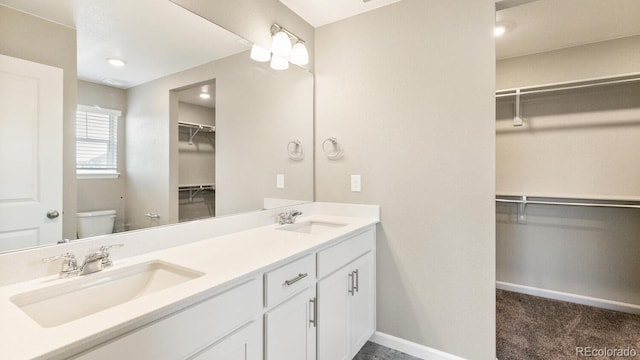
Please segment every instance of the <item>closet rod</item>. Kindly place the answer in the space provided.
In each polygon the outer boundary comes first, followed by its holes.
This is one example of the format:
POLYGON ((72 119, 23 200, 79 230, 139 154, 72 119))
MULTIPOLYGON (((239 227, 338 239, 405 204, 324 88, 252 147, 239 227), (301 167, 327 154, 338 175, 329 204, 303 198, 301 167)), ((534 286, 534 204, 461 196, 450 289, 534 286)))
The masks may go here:
MULTIPOLYGON (((636 78, 631 78, 627 79, 617 80, 598 82, 580 85, 565 86, 557 87, 550 87, 546 89, 534 90, 525 90, 518 93, 521 95, 532 94, 550 92, 568 90, 599 86, 606 85, 611 85, 618 84, 631 83, 640 81, 640 77, 636 78)), ((515 96, 518 94, 514 91, 509 93, 503 94, 496 94, 496 98, 515 96)))
POLYGON ((554 201, 523 200, 519 200, 501 199, 496 198, 496 202, 505 203, 511 203, 528 205, 528 204, 551 205, 577 206, 588 207, 596 207, 619 208, 629 208, 640 209, 640 205, 623 204, 609 203, 588 203, 576 202, 554 201))

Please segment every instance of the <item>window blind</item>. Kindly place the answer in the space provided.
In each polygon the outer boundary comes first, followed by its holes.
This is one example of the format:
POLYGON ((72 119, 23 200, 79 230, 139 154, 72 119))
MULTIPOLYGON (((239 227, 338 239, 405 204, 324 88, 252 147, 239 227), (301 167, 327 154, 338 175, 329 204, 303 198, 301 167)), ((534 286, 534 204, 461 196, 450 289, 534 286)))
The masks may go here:
POLYGON ((117 111, 85 106, 78 106, 76 117, 76 165, 78 170, 101 170, 107 172, 117 172, 117 130, 118 120, 120 113, 117 111))

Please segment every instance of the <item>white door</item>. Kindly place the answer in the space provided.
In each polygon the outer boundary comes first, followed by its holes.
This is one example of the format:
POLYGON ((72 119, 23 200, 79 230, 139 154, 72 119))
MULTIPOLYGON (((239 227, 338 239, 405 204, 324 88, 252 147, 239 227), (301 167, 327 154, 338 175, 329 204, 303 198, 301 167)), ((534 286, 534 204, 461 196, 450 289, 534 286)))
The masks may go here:
POLYGON ((62 239, 62 136, 63 102, 63 73, 61 69, 7 56, 0 55, 0 251, 4 251, 56 242, 62 239))
POLYGON ((324 279, 320 280, 317 285, 318 305, 318 360, 350 360, 349 352, 348 325, 349 319, 348 312, 351 294, 350 295, 351 284, 349 275, 351 268, 343 268, 324 279))
POLYGON ((351 356, 355 356, 373 334, 375 330, 375 294, 374 271, 374 257, 371 251, 368 254, 360 258, 349 266, 355 269, 353 273, 355 288, 350 300, 350 342, 351 356))
POLYGON ((311 287, 281 304, 274 309, 265 314, 265 360, 315 360, 316 347, 315 302, 315 288, 311 287))

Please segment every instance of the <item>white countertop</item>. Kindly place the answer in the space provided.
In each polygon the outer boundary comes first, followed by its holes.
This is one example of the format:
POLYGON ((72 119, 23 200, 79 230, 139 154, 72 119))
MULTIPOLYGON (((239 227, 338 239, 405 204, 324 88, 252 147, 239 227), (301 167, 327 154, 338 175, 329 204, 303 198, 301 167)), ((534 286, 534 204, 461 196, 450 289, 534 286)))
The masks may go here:
POLYGON ((124 267, 154 260, 160 260, 204 273, 204 275, 173 287, 149 294, 71 322, 50 328, 43 328, 9 300, 14 296, 26 292, 73 280, 73 278, 59 279, 54 275, 0 287, 0 359, 13 359, 53 358, 64 354, 69 355, 83 346, 94 345, 108 338, 130 330, 143 321, 149 321, 189 305, 231 285, 253 277, 268 268, 274 268, 302 255, 314 252, 378 222, 378 218, 351 217, 320 215, 298 218, 297 223, 311 220, 347 224, 315 234, 276 230, 281 225, 270 225, 208 239, 180 246, 118 260, 116 255, 113 266, 102 273, 124 267))

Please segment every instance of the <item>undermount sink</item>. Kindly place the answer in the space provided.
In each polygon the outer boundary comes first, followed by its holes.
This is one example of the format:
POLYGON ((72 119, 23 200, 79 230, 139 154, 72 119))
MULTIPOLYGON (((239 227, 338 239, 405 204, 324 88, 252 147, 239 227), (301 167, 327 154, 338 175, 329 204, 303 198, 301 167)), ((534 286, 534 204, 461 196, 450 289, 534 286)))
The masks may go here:
POLYGON ((161 261, 149 262, 80 277, 65 283, 20 294, 11 298, 12 302, 39 324, 46 328, 58 326, 152 293, 172 287, 203 275, 203 273, 161 261))
POLYGON ((341 227, 347 224, 334 223, 318 221, 306 221, 304 222, 296 223, 282 226, 278 228, 280 230, 311 234, 317 234, 325 231, 330 230, 341 227))

